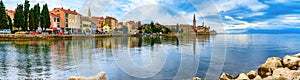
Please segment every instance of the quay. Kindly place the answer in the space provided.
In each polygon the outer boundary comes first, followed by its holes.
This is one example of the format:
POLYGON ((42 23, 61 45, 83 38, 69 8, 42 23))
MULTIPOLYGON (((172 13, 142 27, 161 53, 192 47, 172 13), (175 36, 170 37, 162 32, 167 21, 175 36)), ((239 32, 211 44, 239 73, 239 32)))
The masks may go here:
POLYGON ((0 40, 56 40, 54 39, 61 40, 66 40, 80 37, 89 38, 97 38, 110 37, 113 35, 109 34, 74 34, 66 35, 50 34, 40 34, 36 35, 24 34, 0 34, 0 40))

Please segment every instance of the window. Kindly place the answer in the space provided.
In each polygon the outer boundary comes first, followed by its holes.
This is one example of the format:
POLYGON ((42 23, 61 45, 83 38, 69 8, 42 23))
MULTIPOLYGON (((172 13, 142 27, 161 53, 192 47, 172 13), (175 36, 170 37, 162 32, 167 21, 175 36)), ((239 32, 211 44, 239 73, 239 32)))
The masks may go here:
POLYGON ((56 21, 56 17, 55 16, 53 20, 54 20, 55 23, 56 21))
POLYGON ((65 17, 68 17, 69 14, 67 13, 65 13, 65 17))
POLYGON ((59 22, 58 24, 57 22, 57 28, 61 27, 60 26, 59 22))
POLYGON ((57 18, 57 22, 60 22, 60 18, 57 18))
POLYGON ((66 23, 65 26, 68 27, 68 23, 66 23))
POLYGON ((66 19, 66 22, 68 22, 68 19, 66 19))

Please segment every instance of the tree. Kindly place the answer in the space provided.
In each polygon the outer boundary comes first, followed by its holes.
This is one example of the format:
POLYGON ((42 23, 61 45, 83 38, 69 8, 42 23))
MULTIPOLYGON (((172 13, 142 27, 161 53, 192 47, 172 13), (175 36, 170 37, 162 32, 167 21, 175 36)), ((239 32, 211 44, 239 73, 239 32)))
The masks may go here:
POLYGON ((9 15, 7 15, 8 19, 8 25, 7 30, 9 28, 12 32, 12 29, 13 25, 12 20, 9 15))
POLYGON ((8 23, 7 15, 5 9, 5 7, 2 0, 0 2, 0 29, 3 29, 7 27, 8 26, 7 22, 8 23))
POLYGON ((48 28, 51 26, 49 25, 51 25, 49 12, 47 4, 43 5, 43 7, 40 19, 41 27, 44 31, 48 28))
POLYGON ((31 8, 29 12, 29 28, 32 32, 32 30, 36 30, 37 28, 35 25, 35 12, 33 8, 31 8))
POLYGON ((37 28, 35 30, 39 27, 40 23, 40 8, 39 4, 36 4, 34 7, 33 11, 34 15, 34 28, 37 28))
MULTIPOLYGON (((27 30, 28 28, 28 21, 29 11, 30 5, 28 0, 25 0, 24 7, 24 15, 23 13, 24 17, 24 25, 23 23, 24 30, 27 30)), ((22 27, 22 29, 23 29, 23 28, 22 27)))
POLYGON ((23 5, 18 5, 15 11, 16 11, 14 15, 14 26, 18 28, 20 30, 21 27, 23 31, 24 29, 23 30, 24 26, 23 28, 24 20, 23 9, 23 5))

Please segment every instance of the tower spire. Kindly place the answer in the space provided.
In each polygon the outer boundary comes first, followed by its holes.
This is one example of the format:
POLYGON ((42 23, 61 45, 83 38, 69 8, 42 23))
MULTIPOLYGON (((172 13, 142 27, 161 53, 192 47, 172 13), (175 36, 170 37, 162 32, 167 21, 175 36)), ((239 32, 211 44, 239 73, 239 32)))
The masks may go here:
POLYGON ((89 6, 88 11, 88 17, 91 18, 91 11, 89 6))
POLYGON ((193 22, 193 26, 195 29, 196 25, 196 18, 194 13, 193 22))

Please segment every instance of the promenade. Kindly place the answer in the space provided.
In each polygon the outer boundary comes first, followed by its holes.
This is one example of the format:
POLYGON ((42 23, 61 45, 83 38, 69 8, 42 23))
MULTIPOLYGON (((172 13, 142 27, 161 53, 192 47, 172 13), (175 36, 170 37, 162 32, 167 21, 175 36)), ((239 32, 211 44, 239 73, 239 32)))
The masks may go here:
POLYGON ((95 38, 110 37, 113 35, 109 34, 74 34, 66 35, 50 34, 40 34, 36 35, 24 34, 0 34, 0 40, 51 40, 55 39, 53 40, 57 39, 66 40, 74 38, 82 37, 89 38, 95 38))

